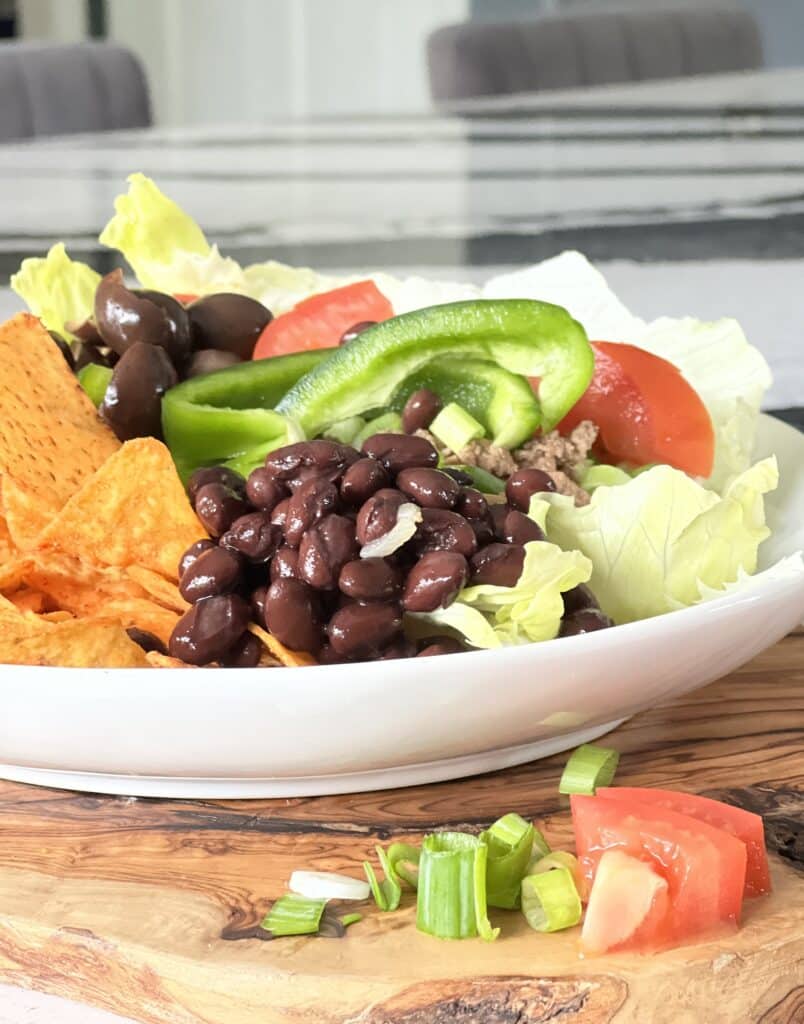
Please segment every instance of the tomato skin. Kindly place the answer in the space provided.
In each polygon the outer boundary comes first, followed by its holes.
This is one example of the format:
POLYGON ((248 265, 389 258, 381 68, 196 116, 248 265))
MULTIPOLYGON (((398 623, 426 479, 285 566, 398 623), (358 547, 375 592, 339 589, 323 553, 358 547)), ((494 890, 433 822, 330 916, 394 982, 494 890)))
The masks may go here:
POLYGON ((175 293, 173 296, 176 300, 184 306, 186 306, 197 300, 200 296, 189 293, 175 293))
POLYGON ((647 860, 668 883, 669 904, 661 920, 651 920, 648 934, 637 934, 617 948, 646 950, 679 943, 726 926, 735 926, 739 921, 745 883, 747 855, 745 844, 733 836, 696 819, 659 806, 648 806, 632 800, 572 795, 571 804, 578 856, 586 876, 592 879, 604 850, 617 848, 632 856, 647 860))
POLYGON ((674 364, 635 346, 603 341, 591 342, 595 355, 595 373, 587 391, 559 425, 560 433, 567 433, 582 420, 591 419, 601 429, 598 444, 601 453, 612 461, 643 465, 655 462, 666 463, 695 476, 708 477, 713 469, 715 441, 711 418, 700 397, 674 364))
POLYGON ((364 321, 384 321, 394 316, 393 307, 372 280, 365 280, 312 296, 296 305, 293 309, 277 317, 266 326, 256 344, 253 359, 259 359, 306 350, 334 347, 338 345, 344 332, 357 323, 364 321))
POLYGON ((632 787, 601 787, 596 790, 597 796, 607 799, 618 799, 636 802, 649 807, 662 807, 688 816, 733 835, 745 844, 747 853, 747 863, 744 896, 749 898, 770 893, 772 890, 762 817, 719 801, 696 795, 659 789, 632 787))

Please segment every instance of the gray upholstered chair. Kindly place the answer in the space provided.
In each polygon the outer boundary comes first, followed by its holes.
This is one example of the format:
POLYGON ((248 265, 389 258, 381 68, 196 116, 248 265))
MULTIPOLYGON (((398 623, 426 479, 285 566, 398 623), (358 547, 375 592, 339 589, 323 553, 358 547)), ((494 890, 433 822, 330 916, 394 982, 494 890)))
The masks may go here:
POLYGON ((146 78, 139 62, 130 51, 112 44, 91 42, 65 45, 13 41, 0 43, 0 141, 40 136, 140 127, 151 124, 150 104, 146 78))
POLYGON ((701 8, 573 15, 494 23, 472 22, 445 26, 435 31, 428 40, 428 61, 432 97, 438 101, 676 77, 755 68, 762 64, 761 41, 756 23, 749 13, 734 9, 701 8))

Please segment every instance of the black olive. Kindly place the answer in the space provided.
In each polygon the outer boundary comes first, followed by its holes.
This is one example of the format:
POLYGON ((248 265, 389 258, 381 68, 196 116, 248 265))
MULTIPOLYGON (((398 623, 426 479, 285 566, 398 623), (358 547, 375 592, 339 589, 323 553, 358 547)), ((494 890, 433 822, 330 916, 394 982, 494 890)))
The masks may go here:
POLYGON ((193 345, 196 350, 216 349, 234 353, 243 360, 250 359, 261 332, 272 319, 272 314, 265 306, 250 297, 234 293, 219 293, 200 298, 191 304, 187 310, 192 329, 193 345))
POLYGON ((137 341, 126 351, 115 367, 103 401, 100 407, 100 415, 110 426, 121 441, 144 436, 161 437, 161 399, 164 393, 178 383, 178 375, 164 348, 137 341))
POLYGON ((134 343, 145 343, 165 349, 176 366, 183 366, 190 353, 190 328, 187 313, 180 303, 171 296, 151 290, 132 290, 125 286, 121 270, 116 270, 102 278, 95 293, 95 321, 103 341, 114 351, 122 356, 134 343))
POLYGON ((192 356, 185 372, 186 378, 201 376, 221 370, 241 362, 240 358, 235 353, 222 350, 204 349, 195 352, 192 356))

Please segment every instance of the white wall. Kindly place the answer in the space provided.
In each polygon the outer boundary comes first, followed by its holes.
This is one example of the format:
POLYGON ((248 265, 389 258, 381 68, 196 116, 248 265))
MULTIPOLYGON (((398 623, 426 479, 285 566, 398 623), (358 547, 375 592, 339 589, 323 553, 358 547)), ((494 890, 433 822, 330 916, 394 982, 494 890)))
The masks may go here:
POLYGON ((20 22, 20 34, 25 38, 47 39, 56 42, 74 42, 85 38, 87 31, 87 17, 85 0, 17 0, 17 6, 20 22))
POLYGON ((152 88, 157 119, 162 123, 259 122, 277 117, 385 111, 421 111, 429 106, 425 48, 427 34, 438 25, 466 18, 470 0, 212 0, 110 0, 109 29, 111 37, 133 48, 145 62, 152 88))

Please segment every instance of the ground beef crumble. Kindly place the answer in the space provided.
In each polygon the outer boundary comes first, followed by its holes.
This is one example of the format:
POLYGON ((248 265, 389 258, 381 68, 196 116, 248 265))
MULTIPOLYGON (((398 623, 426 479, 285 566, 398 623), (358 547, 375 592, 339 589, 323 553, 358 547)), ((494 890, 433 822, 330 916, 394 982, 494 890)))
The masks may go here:
POLYGON ((519 468, 531 467, 540 469, 548 473, 555 483, 558 492, 573 497, 578 505, 588 504, 590 495, 579 485, 576 475, 577 468, 587 459, 598 434, 598 428, 592 421, 584 420, 575 427, 568 436, 562 436, 556 430, 527 442, 519 448, 511 451, 483 439, 473 441, 458 453, 445 449, 429 432, 421 430, 415 433, 426 438, 442 450, 446 464, 462 464, 475 465, 501 478, 506 478, 519 468))

